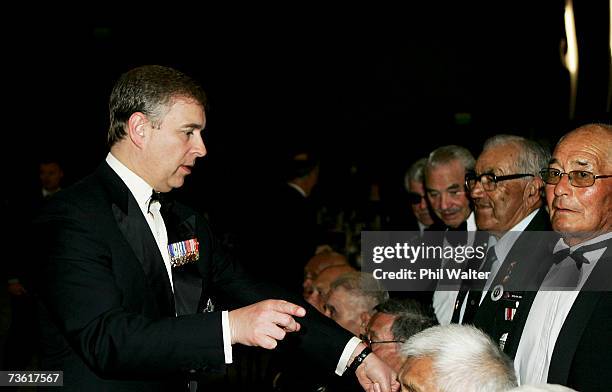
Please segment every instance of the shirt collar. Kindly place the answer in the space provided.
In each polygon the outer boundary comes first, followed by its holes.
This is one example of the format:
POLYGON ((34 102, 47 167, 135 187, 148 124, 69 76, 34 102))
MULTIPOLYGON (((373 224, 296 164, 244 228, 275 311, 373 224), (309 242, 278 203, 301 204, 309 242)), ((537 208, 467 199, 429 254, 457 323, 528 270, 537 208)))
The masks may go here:
POLYGON ((524 218, 513 227, 500 238, 495 245, 494 250, 498 260, 503 262, 515 243, 518 238, 537 214, 539 210, 538 208, 524 218))
POLYGON ((467 231, 469 232, 473 232, 477 231, 477 228, 475 220, 475 215, 473 211, 472 211, 468 217, 467 222, 467 231))
POLYGON ((146 215, 148 208, 148 203, 151 197, 153 189, 146 181, 128 168, 109 152, 106 158, 107 163, 117 174, 126 185, 136 200, 144 215, 146 215))
POLYGON ((287 184, 291 187, 297 190, 303 197, 307 197, 305 192, 301 187, 294 183, 288 182, 287 184))
MULTIPOLYGON (((612 238, 612 232, 608 232, 600 235, 594 238, 579 244, 569 247, 562 238, 558 240, 553 250, 553 253, 556 253, 561 250, 568 248, 570 248, 570 252, 572 252, 579 248, 583 246, 589 245, 604 241, 612 238)), ((584 255, 587 255, 591 252, 585 252, 584 255)))

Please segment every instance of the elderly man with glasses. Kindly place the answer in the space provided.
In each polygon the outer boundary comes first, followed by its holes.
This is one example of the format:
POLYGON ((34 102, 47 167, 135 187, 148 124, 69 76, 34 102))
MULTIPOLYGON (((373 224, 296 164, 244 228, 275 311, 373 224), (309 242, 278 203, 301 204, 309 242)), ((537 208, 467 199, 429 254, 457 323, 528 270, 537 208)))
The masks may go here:
POLYGON ((466 186, 473 201, 477 227, 489 233, 487 255, 479 270, 490 272, 488 280, 475 283, 469 290, 463 290, 458 296, 453 320, 464 324, 475 323, 492 337, 502 348, 512 323, 512 318, 523 296, 521 285, 527 280, 541 279, 547 268, 541 267, 544 272, 534 270, 534 256, 541 252, 541 258, 546 257, 546 247, 533 248, 533 240, 545 241, 548 237, 531 233, 550 230, 548 214, 543 205, 542 193, 544 184, 538 173, 540 168, 548 162, 551 154, 535 142, 515 135, 497 135, 487 139, 475 166, 475 172, 466 174, 466 186))
POLYGON ((435 325, 435 321, 423 311, 419 303, 413 300, 408 299, 404 300, 390 299, 374 307, 376 312, 371 318, 366 329, 366 333, 360 337, 371 350, 389 366, 399 373, 401 367, 404 360, 400 352, 401 344, 413 335, 425 329, 435 325))
POLYGON ((603 124, 588 124, 568 133, 558 142, 548 166, 540 173, 546 184, 545 190, 552 228, 563 237, 554 244, 551 266, 538 292, 524 299, 515 316, 515 327, 508 337, 506 352, 515 358, 515 367, 521 384, 545 382, 566 385, 581 391, 612 391, 612 381, 608 375, 612 369, 612 206, 612 126, 603 124))

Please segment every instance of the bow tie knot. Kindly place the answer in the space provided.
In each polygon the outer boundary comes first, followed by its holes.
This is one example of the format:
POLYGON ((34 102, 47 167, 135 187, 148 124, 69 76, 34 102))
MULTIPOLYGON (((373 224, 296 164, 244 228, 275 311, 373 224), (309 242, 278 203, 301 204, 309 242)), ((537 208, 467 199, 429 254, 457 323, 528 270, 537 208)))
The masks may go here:
POLYGON ((163 202, 164 197, 162 193, 161 192, 157 192, 154 190, 152 190, 152 194, 150 200, 149 198, 148 207, 148 211, 149 213, 151 209, 151 205, 155 202, 158 202, 160 205, 161 206, 163 202))
POLYGON ((606 246, 601 243, 597 243, 583 246, 571 252, 570 248, 566 248, 559 251, 553 254, 553 264, 559 264, 568 257, 574 260, 577 269, 580 270, 583 264, 588 264, 591 262, 583 254, 600 249, 604 248, 606 246))

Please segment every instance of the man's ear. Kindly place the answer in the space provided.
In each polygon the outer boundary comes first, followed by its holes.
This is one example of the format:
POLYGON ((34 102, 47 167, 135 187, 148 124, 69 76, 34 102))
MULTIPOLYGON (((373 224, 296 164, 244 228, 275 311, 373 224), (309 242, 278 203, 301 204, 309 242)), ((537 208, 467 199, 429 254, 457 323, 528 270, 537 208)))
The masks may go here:
POLYGON ((360 332, 361 334, 365 334, 366 330, 366 328, 368 325, 371 318, 371 315, 367 312, 362 312, 360 315, 360 321, 361 319, 360 328, 360 332))
POLYGON ((148 118, 141 112, 134 112, 129 118, 127 122, 127 132, 130 139, 134 144, 140 147, 144 144, 146 136, 147 125, 149 122, 148 118))
POLYGON ((543 180, 539 177, 533 177, 527 185, 524 191, 524 196, 529 205, 533 205, 542 200, 543 190, 544 184, 543 180))

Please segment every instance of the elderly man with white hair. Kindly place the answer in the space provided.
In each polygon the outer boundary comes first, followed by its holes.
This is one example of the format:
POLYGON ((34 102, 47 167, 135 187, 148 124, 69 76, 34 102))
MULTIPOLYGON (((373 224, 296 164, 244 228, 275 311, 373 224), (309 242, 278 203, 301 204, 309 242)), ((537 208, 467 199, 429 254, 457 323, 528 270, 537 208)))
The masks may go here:
POLYGON ((484 332, 472 326, 452 324, 432 327, 414 335, 405 342, 401 350, 402 355, 407 358, 402 368, 400 375, 401 390, 407 392, 482 392, 505 391, 517 386, 513 366, 510 360, 484 332))

